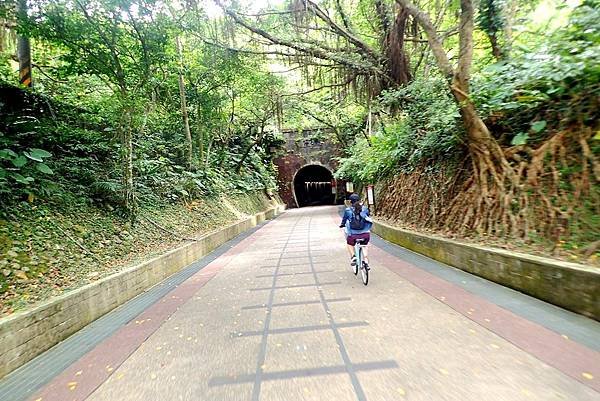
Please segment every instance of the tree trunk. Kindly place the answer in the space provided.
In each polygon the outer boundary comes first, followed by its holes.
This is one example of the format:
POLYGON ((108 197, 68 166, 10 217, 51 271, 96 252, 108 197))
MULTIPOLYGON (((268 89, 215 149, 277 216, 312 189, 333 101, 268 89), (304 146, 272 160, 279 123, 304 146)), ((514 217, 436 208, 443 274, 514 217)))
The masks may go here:
POLYGON ((429 44, 438 66, 449 82, 450 89, 458 105, 467 135, 467 142, 473 169, 473 174, 447 210, 444 219, 447 226, 461 231, 494 232, 507 232, 514 229, 516 218, 511 209, 513 202, 520 190, 515 174, 499 144, 492 136, 476 110, 469 96, 470 69, 473 51, 473 17, 474 13, 472 0, 460 0, 461 7, 459 39, 459 55, 457 67, 453 67, 442 45, 442 41, 428 15, 406 0, 395 0, 401 5, 416 19, 426 32, 429 44))
POLYGON ((237 174, 238 173, 239 173, 244 162, 249 155, 252 149, 261 141, 264 134, 264 126, 261 126, 261 130, 255 141, 253 141, 251 145, 247 148, 242 157, 238 163, 235 170, 237 174))
POLYGON ((133 175, 133 139, 132 122, 131 107, 126 94, 122 92, 122 101, 124 102, 122 114, 121 123, 119 127, 121 140, 121 156, 122 172, 123 194, 123 203, 132 224, 135 222, 137 209, 133 175))
POLYGON ((502 61, 505 57, 504 50, 502 46, 499 42, 505 23, 505 18, 503 10, 506 6, 503 1, 495 0, 481 0, 479 6, 479 26, 486 35, 490 43, 492 54, 497 61, 502 61))
POLYGON ((498 42, 496 34, 487 34, 489 40, 491 45, 492 51, 492 55, 497 59, 495 60, 500 61, 505 58, 502 50, 498 42))
POLYGON ((513 36, 513 26, 515 22, 516 15, 517 9, 517 4, 516 0, 509 0, 505 5, 503 12, 504 18, 504 25, 503 29, 504 39, 505 44, 504 45, 503 54, 505 59, 508 59, 512 50, 513 36))
POLYGON ((392 77, 394 84, 399 86, 408 84, 412 79, 412 75, 410 69, 409 61, 405 51, 404 40, 406 25, 409 14, 404 8, 400 8, 391 29, 387 34, 386 41, 386 51, 389 74, 392 77))
POLYGON ((186 97, 183 71, 184 73, 184 66, 182 48, 179 37, 176 37, 176 45, 179 58, 179 71, 178 73, 179 89, 181 103, 181 107, 186 144, 185 155, 187 167, 191 170, 193 165, 193 151, 192 138, 189 123, 189 119, 186 102, 186 97))
POLYGON ((466 91, 467 90, 462 83, 455 79, 451 87, 451 90, 459 106, 460 111, 464 126, 466 130, 469 141, 468 145, 470 153, 473 157, 478 158, 483 154, 487 155, 486 158, 491 157, 503 165, 506 159, 500 146, 492 136, 487 127, 477 112, 466 91))
POLYGON ((210 158, 212 147, 214 140, 214 138, 210 138, 206 151, 205 160, 205 168, 208 169, 210 164, 210 158))
MULTIPOLYGON (((31 54, 31 48, 29 38, 19 35, 17 41, 17 56, 19 64, 19 80, 20 84, 26 87, 32 87, 31 54)), ((18 3, 18 11, 17 11, 21 18, 27 18, 27 4, 26 0, 19 0, 18 3)))
POLYGON ((196 128, 197 136, 196 134, 197 152, 197 159, 199 164, 201 164, 203 160, 204 156, 205 148, 205 137, 203 123, 201 116, 201 107, 198 105, 196 108, 196 128))
POLYGON ((472 0, 461 0, 461 7, 459 41, 459 59, 456 68, 452 66, 442 45, 442 41, 428 15, 407 0, 396 0, 400 5, 419 22, 427 35, 429 45, 436 60, 438 67, 447 79, 452 93, 460 109, 462 118, 469 140, 469 149, 472 155, 477 158, 482 154, 486 154, 496 158, 503 165, 506 160, 499 145, 491 135, 487 127, 478 114, 469 96, 469 88, 470 72, 473 50, 472 34, 474 25, 473 18, 474 13, 472 0))
POLYGON ((413 79, 410 70, 409 61, 404 48, 404 41, 407 19, 409 15, 405 8, 400 6, 399 10, 393 23, 390 20, 390 11, 387 4, 381 0, 375 0, 375 7, 379 20, 379 24, 382 30, 381 43, 385 53, 387 74, 391 80, 387 86, 398 86, 407 84, 413 79))
POLYGON ((231 108, 230 117, 228 122, 228 126, 227 131, 228 137, 230 139, 233 128, 233 124, 235 116, 235 90, 232 88, 230 88, 231 92, 231 108))

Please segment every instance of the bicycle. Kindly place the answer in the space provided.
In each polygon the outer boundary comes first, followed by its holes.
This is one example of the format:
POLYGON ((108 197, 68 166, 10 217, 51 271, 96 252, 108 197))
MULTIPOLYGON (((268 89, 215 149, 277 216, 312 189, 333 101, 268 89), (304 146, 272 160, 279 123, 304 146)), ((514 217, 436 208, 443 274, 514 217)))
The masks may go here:
POLYGON ((361 275, 362 281, 365 286, 368 284, 369 276, 369 269, 366 264, 366 263, 363 259, 363 249, 368 245, 363 245, 364 239, 357 239, 354 246, 355 254, 355 261, 356 263, 352 266, 354 274, 357 275, 360 265, 361 275))

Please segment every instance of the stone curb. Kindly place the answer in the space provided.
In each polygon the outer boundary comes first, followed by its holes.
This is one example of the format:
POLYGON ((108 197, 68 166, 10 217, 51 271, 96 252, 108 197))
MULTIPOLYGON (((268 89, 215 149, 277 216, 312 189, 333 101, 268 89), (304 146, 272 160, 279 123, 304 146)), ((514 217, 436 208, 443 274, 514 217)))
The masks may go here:
POLYGON ((156 257, 49 300, 33 308, 0 319, 0 378, 6 375, 113 309, 122 304, 214 250, 219 246, 243 232, 283 212, 285 206, 279 204, 244 220, 231 224, 217 231, 203 235, 196 241, 187 243, 156 257))
POLYGON ((395 227, 376 221, 373 226, 373 232, 386 240, 433 259, 553 304, 600 321, 600 269, 593 268, 578 264, 498 249, 461 243, 456 241, 426 235, 395 227))

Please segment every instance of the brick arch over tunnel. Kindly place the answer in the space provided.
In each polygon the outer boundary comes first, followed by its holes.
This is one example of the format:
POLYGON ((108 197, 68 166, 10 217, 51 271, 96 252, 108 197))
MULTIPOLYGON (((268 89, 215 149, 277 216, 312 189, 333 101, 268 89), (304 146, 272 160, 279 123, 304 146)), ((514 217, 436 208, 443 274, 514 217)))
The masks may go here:
POLYGON ((308 164, 299 169, 295 174, 292 183, 296 204, 300 207, 306 206, 327 205, 331 205, 335 204, 336 199, 335 195, 332 191, 333 173, 326 167, 319 164, 308 164))

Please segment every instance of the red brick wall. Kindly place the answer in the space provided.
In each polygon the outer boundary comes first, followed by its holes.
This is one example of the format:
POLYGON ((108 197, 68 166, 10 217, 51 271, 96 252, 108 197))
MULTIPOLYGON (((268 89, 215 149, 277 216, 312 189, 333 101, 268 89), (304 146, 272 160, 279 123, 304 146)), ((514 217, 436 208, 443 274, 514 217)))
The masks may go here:
POLYGON ((277 181, 279 190, 278 191, 281 198, 286 204, 288 208, 293 208, 297 207, 293 193, 293 178, 295 174, 300 168, 306 164, 306 160, 302 157, 298 155, 290 153, 282 157, 275 159, 274 162, 278 170, 278 174, 277 181))
MULTIPOLYGON (((297 208, 293 192, 293 180, 294 176, 298 170, 307 164, 307 162, 304 157, 293 153, 289 153, 286 155, 275 159, 274 162, 278 170, 277 184, 278 182, 278 192, 281 198, 286 204, 288 208, 297 208)), ((345 196, 345 180, 336 180, 337 187, 336 202, 338 204, 342 203, 345 196)))

